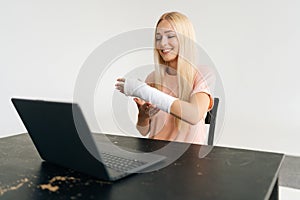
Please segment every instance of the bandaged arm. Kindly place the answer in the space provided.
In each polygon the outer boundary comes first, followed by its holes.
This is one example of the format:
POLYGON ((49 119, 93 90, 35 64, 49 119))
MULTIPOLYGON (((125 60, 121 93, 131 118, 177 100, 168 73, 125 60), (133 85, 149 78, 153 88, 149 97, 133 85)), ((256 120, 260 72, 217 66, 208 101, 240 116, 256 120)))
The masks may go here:
POLYGON ((124 85, 124 94, 128 96, 133 96, 138 97, 154 105, 161 110, 166 111, 164 112, 170 113, 171 106, 173 103, 177 98, 173 97, 162 92, 154 88, 139 80, 133 79, 126 79, 124 85))
POLYGON ((193 125, 197 124, 203 117, 207 111, 210 103, 210 98, 208 94, 201 92, 195 94, 191 96, 190 102, 183 101, 171 96, 164 93, 156 89, 149 86, 145 83, 141 81, 137 80, 127 79, 118 79, 119 83, 116 85, 119 90, 128 96, 135 96, 149 102, 157 107, 162 110, 177 117, 186 122, 193 125))

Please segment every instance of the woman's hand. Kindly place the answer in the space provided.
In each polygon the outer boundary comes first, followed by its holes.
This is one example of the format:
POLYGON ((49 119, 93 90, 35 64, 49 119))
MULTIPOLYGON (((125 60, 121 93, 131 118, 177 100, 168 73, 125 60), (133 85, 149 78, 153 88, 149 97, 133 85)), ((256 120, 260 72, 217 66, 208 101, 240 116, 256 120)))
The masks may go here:
POLYGON ((120 91, 120 92, 124 94, 124 90, 125 78, 119 78, 118 77, 117 82, 115 85, 116 89, 120 91))
POLYGON ((150 103, 138 98, 134 98, 134 100, 136 103, 139 110, 138 119, 136 126, 137 130, 144 136, 145 136, 149 133, 151 117, 155 115, 155 114, 160 110, 150 103))
POLYGON ((152 117, 159 112, 160 109, 159 109, 154 105, 150 103, 138 98, 134 98, 134 100, 136 103, 139 110, 139 121, 143 121, 147 120, 152 117))
MULTIPOLYGON (((139 110, 139 119, 141 116, 141 120, 143 120, 143 121, 149 118, 150 118, 156 114, 160 109, 158 108, 154 105, 149 102, 145 102, 145 101, 139 98, 134 98, 134 100, 136 103, 139 110)), ((118 77, 117 82, 115 85, 116 89, 120 91, 120 92, 125 94, 124 88, 125 82, 125 78, 119 78, 118 77)))
MULTIPOLYGON (((154 105, 161 110, 170 113, 170 109, 173 102, 178 99, 165 93, 161 91, 146 84, 146 83, 136 79, 131 79, 119 78, 118 77, 117 82, 115 85, 116 89, 123 93, 127 96, 131 96, 140 98, 154 105)), ((149 105, 145 105, 146 109, 151 104, 148 104, 149 105)))

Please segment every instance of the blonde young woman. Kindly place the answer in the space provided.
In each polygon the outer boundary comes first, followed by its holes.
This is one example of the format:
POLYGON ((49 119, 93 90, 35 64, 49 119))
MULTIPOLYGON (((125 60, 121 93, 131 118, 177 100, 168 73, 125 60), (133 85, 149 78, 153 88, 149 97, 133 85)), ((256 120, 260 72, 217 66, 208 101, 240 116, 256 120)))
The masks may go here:
POLYGON ((195 62, 195 36, 193 26, 186 16, 177 12, 164 13, 157 22, 155 34, 155 45, 154 56, 156 64, 155 71, 149 74, 144 83, 138 80, 121 78, 117 79, 116 89, 128 96, 135 96, 134 100, 139 108, 138 120, 136 126, 139 132, 144 136, 148 135, 149 138, 165 140, 204 144, 206 140, 205 118, 206 114, 213 106, 213 100, 210 88, 207 79, 211 79, 213 76, 207 76, 197 69, 195 62))

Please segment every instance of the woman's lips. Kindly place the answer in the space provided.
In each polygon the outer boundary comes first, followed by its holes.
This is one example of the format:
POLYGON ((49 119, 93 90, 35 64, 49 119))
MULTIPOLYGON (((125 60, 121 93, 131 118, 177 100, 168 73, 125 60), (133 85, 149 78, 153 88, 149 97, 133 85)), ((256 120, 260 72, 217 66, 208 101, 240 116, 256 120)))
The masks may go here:
POLYGON ((171 49, 163 49, 160 51, 164 54, 167 54, 171 52, 173 50, 171 49))

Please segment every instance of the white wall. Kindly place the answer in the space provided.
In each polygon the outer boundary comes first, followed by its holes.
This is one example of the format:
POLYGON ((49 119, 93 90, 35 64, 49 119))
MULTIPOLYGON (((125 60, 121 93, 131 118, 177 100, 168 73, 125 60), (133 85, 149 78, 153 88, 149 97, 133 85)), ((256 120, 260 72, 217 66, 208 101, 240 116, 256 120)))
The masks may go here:
POLYGON ((215 1, 194 0, 190 1, 163 1, 155 0, 142 2, 138 0, 82 1, 63 0, 59 1, 10 0, 0 2, 0 98, 0 137, 25 132, 24 128, 10 102, 11 97, 16 96, 69 101, 73 100, 73 91, 77 75, 82 65, 91 52, 101 44, 113 36, 123 32, 146 27, 154 27, 156 21, 163 12, 176 10, 185 13, 194 24, 199 42, 206 50, 208 54, 214 61, 223 81, 226 97, 226 117, 221 138, 218 145, 282 152, 295 155, 300 155, 300 150, 298 146, 300 127, 298 120, 300 96, 298 89, 300 82, 298 75, 299 62, 297 52, 300 52, 299 1, 263 0, 245 1, 241 0, 215 1))

